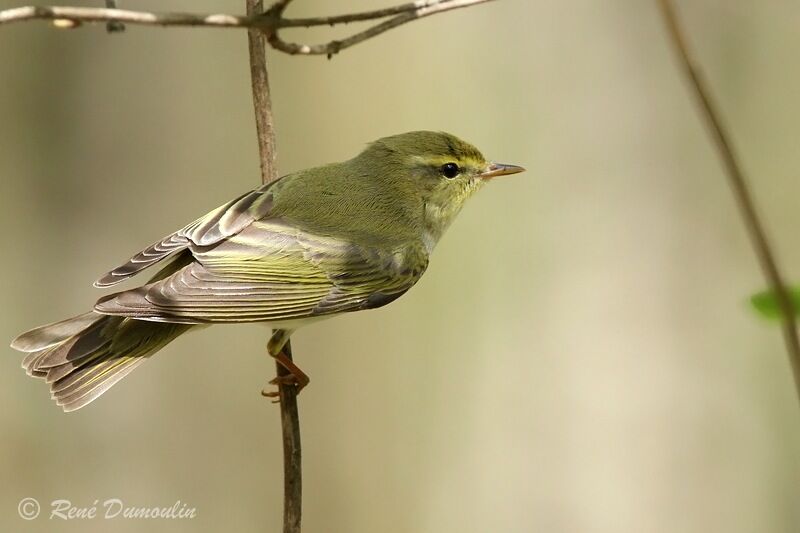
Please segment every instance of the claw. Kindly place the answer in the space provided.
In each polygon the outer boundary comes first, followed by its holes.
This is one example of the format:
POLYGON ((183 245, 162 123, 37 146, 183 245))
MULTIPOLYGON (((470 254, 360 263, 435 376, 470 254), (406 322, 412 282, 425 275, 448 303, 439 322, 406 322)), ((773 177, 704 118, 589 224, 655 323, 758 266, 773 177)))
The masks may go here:
POLYGON ((269 398, 273 398, 272 403, 280 403, 279 395, 279 391, 268 391, 264 388, 261 392, 261 396, 269 398))
POLYGON ((272 398, 277 398, 277 400, 273 400, 273 403, 280 403, 280 387, 285 386, 296 386, 296 394, 298 394, 310 381, 304 373, 299 377, 293 374, 284 374, 276 377, 269 381, 269 385, 275 385, 279 387, 279 391, 268 391, 265 389, 261 391, 262 396, 272 398))

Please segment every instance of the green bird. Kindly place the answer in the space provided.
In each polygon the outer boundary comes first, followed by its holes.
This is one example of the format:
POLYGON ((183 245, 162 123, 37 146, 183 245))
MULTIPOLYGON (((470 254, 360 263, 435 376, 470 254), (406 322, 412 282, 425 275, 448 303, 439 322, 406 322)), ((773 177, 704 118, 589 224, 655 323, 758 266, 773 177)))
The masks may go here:
POLYGON ((188 331, 209 324, 253 322, 266 323, 275 331, 268 344, 268 353, 290 372, 289 381, 301 389, 309 379, 282 351, 288 339, 298 327, 342 313, 381 307, 400 297, 418 281, 426 269, 431 252, 466 200, 492 177, 523 172, 523 167, 488 162, 476 148, 448 133, 416 131, 379 139, 351 160, 292 173, 238 197, 148 247, 94 283, 99 288, 114 286, 157 264, 166 263, 146 285, 101 297, 90 312, 20 334, 10 346, 27 354, 22 364, 29 375, 42 378, 49 384, 52 398, 67 412, 89 404, 169 342, 188 331))

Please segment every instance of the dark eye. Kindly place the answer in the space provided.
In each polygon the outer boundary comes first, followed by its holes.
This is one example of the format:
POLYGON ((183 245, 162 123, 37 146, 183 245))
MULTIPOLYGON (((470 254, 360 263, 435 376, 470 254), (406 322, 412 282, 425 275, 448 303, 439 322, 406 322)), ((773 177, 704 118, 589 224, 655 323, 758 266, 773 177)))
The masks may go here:
POLYGON ((456 177, 460 172, 459 166, 455 163, 446 163, 440 169, 442 173, 446 178, 451 179, 456 177))

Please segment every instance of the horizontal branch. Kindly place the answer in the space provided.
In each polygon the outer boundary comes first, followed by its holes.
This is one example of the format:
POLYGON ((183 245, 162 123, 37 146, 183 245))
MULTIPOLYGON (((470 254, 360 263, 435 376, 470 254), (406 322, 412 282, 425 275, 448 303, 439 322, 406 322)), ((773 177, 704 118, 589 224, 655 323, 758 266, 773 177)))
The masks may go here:
POLYGON ((362 21, 374 20, 397 15, 434 9, 438 12, 455 9, 493 0, 418 0, 413 2, 376 10, 333 16, 290 19, 282 19, 280 27, 297 27, 330 26, 362 21))
POLYGON ((415 2, 381 10, 330 17, 326 17, 299 19, 283 19, 279 21, 279 28, 289 27, 331 25, 357 21, 372 20, 389 16, 396 15, 389 19, 344 39, 331 41, 326 43, 311 45, 286 42, 280 38, 276 32, 270 33, 268 39, 272 47, 289 54, 312 55, 325 55, 329 57, 345 49, 411 21, 452 10, 488 2, 494 0, 429 0, 415 2))
POLYGON ((63 20, 79 23, 117 22, 131 24, 158 26, 195 26, 229 28, 245 28, 266 26, 270 24, 266 17, 252 17, 221 14, 159 13, 148 12, 119 9, 61 6, 27 6, 8 9, 0 11, 0 25, 15 22, 19 22, 31 20, 63 20))
POLYGON ((435 14, 488 2, 493 0, 419 0, 383 9, 333 16, 291 19, 281 16, 289 1, 282 0, 277 2, 263 14, 251 16, 220 14, 160 13, 120 9, 62 6, 28 6, 0 10, 0 25, 31 20, 51 20, 60 27, 69 28, 85 23, 113 23, 169 27, 254 28, 265 32, 272 47, 284 53, 306 55, 331 55, 406 23, 435 14), (286 42, 278 36, 278 29, 342 24, 375 20, 387 18, 386 20, 343 39, 315 45, 286 42))

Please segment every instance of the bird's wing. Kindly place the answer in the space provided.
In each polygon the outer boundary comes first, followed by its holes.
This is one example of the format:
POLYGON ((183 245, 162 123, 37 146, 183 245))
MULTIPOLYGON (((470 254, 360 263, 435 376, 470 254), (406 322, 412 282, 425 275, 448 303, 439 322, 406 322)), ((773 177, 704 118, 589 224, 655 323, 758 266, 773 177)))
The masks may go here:
POLYGON ((254 221, 265 217, 272 208, 272 194, 270 186, 278 182, 273 182, 245 194, 223 205, 141 251, 124 264, 112 270, 95 282, 95 286, 101 288, 112 286, 126 280, 147 268, 165 259, 174 253, 192 246, 207 246, 215 244, 240 232, 254 221))
POLYGON ((109 296, 100 300, 95 308, 98 312, 147 320, 184 323, 246 322, 284 322, 382 306, 403 294, 419 279, 427 263, 427 254, 415 248, 386 252, 374 247, 355 244, 338 238, 309 234, 280 219, 267 219, 254 222, 238 233, 211 247, 191 246, 196 260, 164 279, 143 287, 109 296), (418 264, 417 268, 406 268, 406 264, 418 264))

